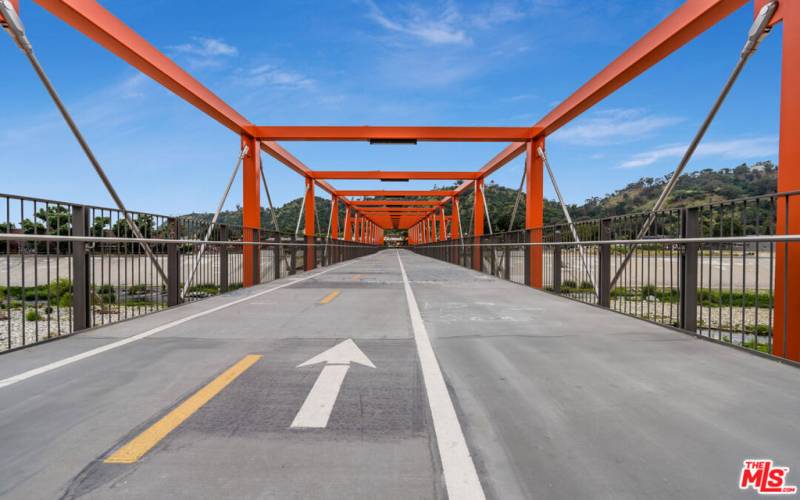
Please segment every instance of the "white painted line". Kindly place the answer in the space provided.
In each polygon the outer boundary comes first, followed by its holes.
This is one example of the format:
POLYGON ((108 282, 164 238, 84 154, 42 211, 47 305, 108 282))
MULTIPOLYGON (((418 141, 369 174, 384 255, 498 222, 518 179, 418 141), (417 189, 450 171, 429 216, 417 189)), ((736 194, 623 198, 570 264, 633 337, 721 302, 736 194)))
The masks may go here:
POLYGON ((46 373, 71 364, 123 346, 151 336, 184 323, 197 319, 252 299, 321 275, 348 265, 354 261, 350 261, 339 266, 323 271, 255 293, 251 295, 171 322, 121 340, 48 364, 5 379, 0 380, 0 388, 6 387, 36 376, 46 373))
POLYGON ((298 368, 321 363, 326 363, 301 408, 298 412, 290 427, 295 428, 326 428, 351 362, 374 368, 375 366, 350 338, 299 365, 298 368))
POLYGON ((350 368, 350 365, 326 365, 323 369, 290 427, 295 428, 326 428, 345 377, 350 368))
POLYGON ((397 256, 401 271, 416 345, 430 408, 448 496, 449 500, 485 500, 485 495, 471 456, 458 418, 431 343, 398 250, 397 256))

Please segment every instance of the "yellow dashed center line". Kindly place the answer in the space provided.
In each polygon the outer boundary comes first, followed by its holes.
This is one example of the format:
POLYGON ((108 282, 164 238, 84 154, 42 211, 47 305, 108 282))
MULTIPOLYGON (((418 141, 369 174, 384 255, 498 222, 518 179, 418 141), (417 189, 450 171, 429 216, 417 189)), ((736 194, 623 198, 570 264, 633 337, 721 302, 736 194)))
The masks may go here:
POLYGON ((320 302, 320 304, 326 304, 330 302, 334 299, 341 293, 341 289, 337 289, 332 292, 323 298, 320 302))
POLYGON ((137 461, 180 425, 263 356, 257 355, 248 355, 228 369, 211 382, 187 399, 161 419, 105 459, 104 463, 114 463, 129 464, 137 461))

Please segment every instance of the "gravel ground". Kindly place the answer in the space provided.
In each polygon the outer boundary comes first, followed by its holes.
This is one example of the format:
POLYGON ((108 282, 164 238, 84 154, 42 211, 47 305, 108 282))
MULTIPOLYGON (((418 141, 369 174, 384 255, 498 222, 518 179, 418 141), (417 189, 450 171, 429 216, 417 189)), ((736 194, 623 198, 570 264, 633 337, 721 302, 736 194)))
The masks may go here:
MULTIPOLYGON (((22 346, 31 344, 70 333, 72 328, 71 308, 60 308, 47 316, 42 309, 38 309, 42 319, 38 321, 29 321, 24 317, 22 309, 0 310, 0 352, 22 346), (11 341, 9 346, 9 329, 11 333, 11 341)), ((165 308, 161 305, 129 307, 113 305, 93 308, 93 324, 98 325, 107 324, 150 313, 165 308)), ((25 313, 34 309, 33 307, 26 307, 25 313)))

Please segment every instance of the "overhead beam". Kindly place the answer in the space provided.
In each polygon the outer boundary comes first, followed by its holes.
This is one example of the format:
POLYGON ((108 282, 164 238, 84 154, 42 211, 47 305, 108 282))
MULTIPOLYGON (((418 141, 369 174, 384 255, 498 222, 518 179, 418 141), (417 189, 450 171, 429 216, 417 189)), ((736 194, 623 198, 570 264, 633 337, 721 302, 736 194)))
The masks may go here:
POLYGON ((340 190, 336 193, 340 196, 360 196, 383 197, 387 197, 424 196, 429 197, 452 196, 456 192, 451 190, 402 190, 398 191, 376 190, 340 190))
POLYGON ((369 141, 374 140, 468 142, 507 142, 526 141, 539 134, 540 130, 529 127, 422 127, 366 126, 250 126, 249 133, 263 140, 282 141, 369 141))
MULTIPOLYGON (((240 135, 249 135, 253 124, 133 30, 94 0, 33 0, 38 4, 83 34, 122 59, 226 127, 240 135)), ((303 176, 308 176, 309 169, 278 144, 268 141, 262 143, 262 149, 303 176)), ((315 183, 330 194, 335 194, 335 189, 329 184, 322 182, 315 183)))
POLYGON ((478 172, 456 171, 383 171, 379 170, 363 171, 324 171, 316 170, 311 172, 311 176, 316 179, 335 179, 358 180, 464 180, 475 179, 480 175, 478 172))
MULTIPOLYGON (((531 130, 540 130, 539 135, 543 137, 551 134, 665 58, 673 53, 748 2, 750 0, 685 0, 687 1, 599 73, 591 79, 534 125, 531 130)), ((505 148, 480 170, 484 177, 516 158, 525 150, 525 144, 511 144, 505 148)), ((462 192, 472 187, 475 181, 468 181, 459 186, 458 193, 462 192)))
POLYGON ((38 4, 74 28, 170 90, 174 93, 238 134, 250 135, 248 131, 254 125, 157 49, 94 0, 33 0, 38 4))
MULTIPOLYGON (((313 171, 302 162, 284 148, 275 142, 267 141, 263 141, 260 143, 263 151, 304 177, 309 177, 313 179, 313 171)), ((339 194, 333 186, 322 180, 315 179, 315 184, 330 194, 335 195, 339 194)), ((348 201, 342 200, 346 203, 348 201)))
POLYGON ((390 206, 436 206, 440 204, 440 202, 436 200, 357 200, 349 202, 352 206, 379 206, 383 205, 390 206))
POLYGON ((543 136, 551 134, 686 44, 750 1, 748 0, 688 0, 610 64, 544 117, 534 127, 542 130, 543 136))

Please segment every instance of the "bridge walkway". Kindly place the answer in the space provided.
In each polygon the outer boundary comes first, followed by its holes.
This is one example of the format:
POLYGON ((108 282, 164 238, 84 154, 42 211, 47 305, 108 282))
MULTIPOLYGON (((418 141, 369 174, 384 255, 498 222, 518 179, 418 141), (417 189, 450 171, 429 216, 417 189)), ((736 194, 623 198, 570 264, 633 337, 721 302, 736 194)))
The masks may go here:
POLYGON ((475 498, 474 477, 488 498, 746 498, 753 494, 737 490, 742 459, 773 458, 779 465, 800 465, 800 370, 628 317, 564 299, 404 251, 388 250, 357 260, 169 310, 0 356, 0 498, 447 498, 475 498), (458 455, 461 443, 469 455, 458 455))

